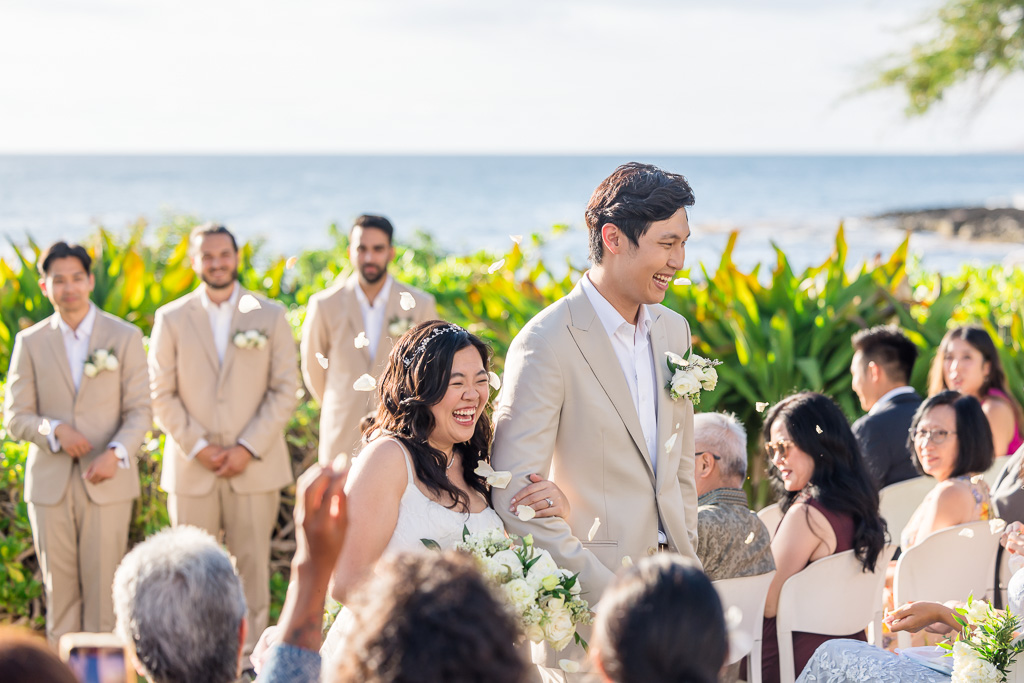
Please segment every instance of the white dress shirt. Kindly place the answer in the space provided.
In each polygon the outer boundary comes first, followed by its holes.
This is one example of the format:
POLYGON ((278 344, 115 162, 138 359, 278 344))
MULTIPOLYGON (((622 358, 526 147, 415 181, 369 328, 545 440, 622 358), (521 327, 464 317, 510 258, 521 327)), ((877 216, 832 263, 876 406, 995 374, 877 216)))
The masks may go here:
POLYGON ((384 317, 392 285, 392 281, 389 274, 385 273, 385 282, 372 303, 368 300, 361 286, 356 286, 356 296, 359 303, 364 324, 364 331, 369 343, 368 349, 373 362, 377 347, 382 335, 385 322, 384 317))
MULTIPOLYGON (((89 357, 90 340, 97 316, 97 307, 91 303, 89 310, 76 329, 72 329, 62 317, 58 317, 58 324, 64 343, 66 354, 76 393, 80 388, 84 372, 84 366, 89 357)), ((130 467, 127 452, 123 445, 117 442, 111 442, 107 447, 115 450, 119 463, 119 467, 126 469, 130 467)), ((62 420, 50 420, 51 429, 47 437, 52 452, 57 453, 60 449, 60 443, 55 434, 57 426, 62 425, 62 420)))

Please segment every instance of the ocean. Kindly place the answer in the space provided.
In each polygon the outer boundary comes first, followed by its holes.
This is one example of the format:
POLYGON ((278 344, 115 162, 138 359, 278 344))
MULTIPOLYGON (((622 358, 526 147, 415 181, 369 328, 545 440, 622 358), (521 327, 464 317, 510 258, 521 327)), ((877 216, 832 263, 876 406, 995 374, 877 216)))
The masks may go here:
MULTIPOLYGON (((691 235, 687 262, 717 263, 730 229, 742 230, 735 259, 744 266, 775 261, 772 242, 783 248, 798 268, 826 259, 837 227, 843 220, 853 262, 888 253, 905 237, 901 232, 865 218, 889 211, 958 206, 1024 206, 1024 155, 916 156, 711 156, 669 157, 642 154, 634 157, 584 156, 0 156, 0 235, 21 244, 27 234, 43 244, 56 238, 81 239, 99 224, 118 232, 142 216, 152 222, 171 212, 224 222, 243 239, 264 238, 267 252, 285 254, 329 244, 328 227, 333 221, 343 225, 360 213, 383 213, 393 221, 399 242, 419 229, 431 233, 439 245, 456 253, 483 248, 503 250, 510 246, 509 234, 545 233, 556 223, 573 228, 547 244, 547 255, 583 264, 587 255, 582 214, 593 188, 622 161, 641 160, 687 176, 697 199, 690 212, 691 235)), ((926 266, 946 272, 965 262, 998 263, 1019 245, 968 242, 915 233, 910 246, 926 266)))

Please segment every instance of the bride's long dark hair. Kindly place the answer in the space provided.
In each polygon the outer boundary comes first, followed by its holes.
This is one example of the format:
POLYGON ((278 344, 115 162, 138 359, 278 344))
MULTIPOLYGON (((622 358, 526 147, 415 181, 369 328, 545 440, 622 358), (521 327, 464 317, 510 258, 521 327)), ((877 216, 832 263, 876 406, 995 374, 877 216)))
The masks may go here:
MULTIPOLYGON (((453 500, 448 508, 469 512, 470 504, 467 494, 451 483, 446 473, 447 458, 444 453, 429 444, 428 438, 435 428, 435 421, 430 408, 440 402, 448 389, 455 354, 464 348, 473 347, 479 352, 484 368, 489 370, 490 350, 482 340, 459 326, 442 321, 435 320, 422 323, 410 329, 397 341, 390 354, 378 388, 379 407, 372 427, 401 440, 410 453, 417 476, 436 497, 443 498, 444 493, 453 500)), ((489 460, 489 448, 493 429, 486 407, 469 441, 454 445, 461 457, 462 473, 467 485, 490 500, 488 489, 484 480, 474 472, 480 460, 489 460)))

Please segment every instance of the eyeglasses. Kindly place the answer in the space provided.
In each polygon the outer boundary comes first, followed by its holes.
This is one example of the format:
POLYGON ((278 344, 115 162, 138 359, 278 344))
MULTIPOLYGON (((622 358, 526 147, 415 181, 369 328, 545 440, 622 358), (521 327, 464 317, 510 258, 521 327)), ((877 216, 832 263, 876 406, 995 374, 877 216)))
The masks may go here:
POLYGON ((695 453, 695 457, 699 457, 707 453, 711 455, 715 461, 720 460, 721 460, 721 457, 709 451, 701 451, 695 453))
POLYGON ((922 442, 926 440, 930 440, 934 444, 938 445, 944 443, 951 434, 956 434, 956 432, 943 429, 919 429, 915 430, 910 430, 910 434, 914 441, 922 442))
POLYGON ((786 439, 781 439, 775 442, 769 442, 765 444, 765 450, 771 460, 778 459, 782 461, 786 460, 788 456, 788 451, 790 447, 794 445, 793 441, 786 439))

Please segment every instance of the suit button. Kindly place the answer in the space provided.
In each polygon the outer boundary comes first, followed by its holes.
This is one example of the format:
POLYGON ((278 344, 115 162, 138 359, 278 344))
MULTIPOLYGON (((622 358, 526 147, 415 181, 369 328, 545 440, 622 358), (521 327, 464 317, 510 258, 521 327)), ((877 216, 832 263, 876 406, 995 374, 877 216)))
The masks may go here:
POLYGON ((657 550, 655 547, 652 546, 648 548, 647 552, 649 556, 652 556, 656 554, 657 550))

